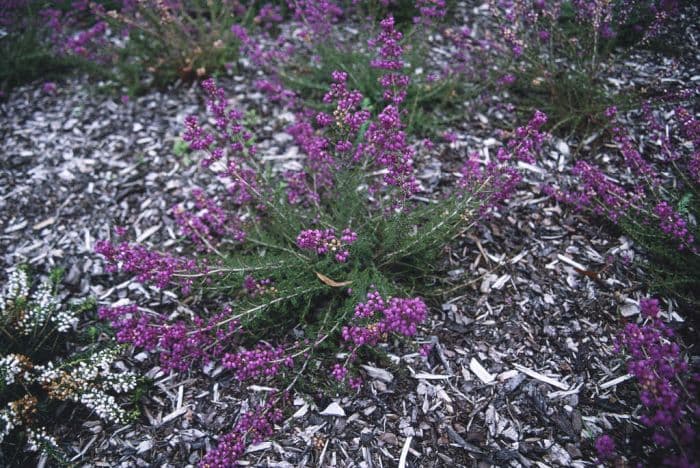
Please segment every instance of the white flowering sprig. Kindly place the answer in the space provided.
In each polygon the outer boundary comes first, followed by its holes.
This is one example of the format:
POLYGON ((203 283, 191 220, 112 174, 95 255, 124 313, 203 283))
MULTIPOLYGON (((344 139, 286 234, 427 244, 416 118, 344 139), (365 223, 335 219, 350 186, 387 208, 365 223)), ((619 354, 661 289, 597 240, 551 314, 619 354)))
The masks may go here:
POLYGON ((4 439, 16 426, 20 424, 18 416, 9 404, 8 407, 4 409, 0 410, 0 443, 1 445, 4 439))
POLYGON ((19 354, 9 354, 0 358, 0 388, 14 384, 17 380, 22 378, 22 373, 24 373, 24 379, 28 377, 27 373, 32 367, 30 359, 26 356, 19 354))
POLYGON ((119 404, 118 395, 133 391, 138 382, 136 374, 122 370, 115 365, 122 352, 122 348, 111 348, 66 356, 56 356, 56 343, 65 343, 67 338, 55 339, 78 329, 79 316, 91 307, 89 300, 78 306, 65 304, 57 286, 60 282, 60 272, 54 271, 49 280, 34 284, 25 270, 18 268, 8 272, 5 284, 0 284, 0 445, 12 436, 12 445, 8 442, 0 451, 12 446, 20 450, 41 452, 56 460, 62 460, 62 452, 54 436, 38 423, 49 421, 39 413, 47 401, 73 402, 87 407, 97 416, 110 423, 126 423, 130 413, 119 404))
POLYGON ((13 306, 19 301, 26 299, 29 293, 29 281, 27 273, 24 270, 19 269, 9 272, 7 281, 0 295, 0 317, 5 318, 8 314, 9 307, 13 306))
POLYGON ((27 428, 27 450, 35 452, 58 452, 60 449, 55 438, 47 433, 45 428, 42 427, 38 429, 27 428))
POLYGON ((120 407, 113 393, 118 394, 125 394, 136 388, 138 382, 136 374, 130 371, 118 372, 114 370, 114 364, 120 353, 120 348, 108 348, 92 354, 84 359, 57 367, 51 362, 43 366, 36 366, 36 379, 46 390, 50 397, 61 400, 68 400, 83 404, 93 411, 101 418, 109 422, 118 423, 125 423, 128 418, 128 413, 120 407))
POLYGON ((69 307, 64 307, 60 299, 54 291, 54 284, 50 281, 46 281, 37 286, 31 294, 31 283, 28 275, 23 269, 17 269, 8 273, 8 279, 0 295, 0 326, 11 336, 17 335, 25 337, 35 335, 40 332, 44 334, 53 332, 64 333, 71 331, 77 326, 78 321, 77 312, 69 307))

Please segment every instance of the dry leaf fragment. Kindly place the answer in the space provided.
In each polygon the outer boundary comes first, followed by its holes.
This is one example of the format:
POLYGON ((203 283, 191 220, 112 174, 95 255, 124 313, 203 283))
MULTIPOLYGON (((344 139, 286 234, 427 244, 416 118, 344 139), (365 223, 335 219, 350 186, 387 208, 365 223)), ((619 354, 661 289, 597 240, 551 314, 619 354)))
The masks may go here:
POLYGON ((318 278, 325 284, 331 287, 340 287, 347 286, 353 283, 350 281, 337 282, 319 272, 315 272, 318 278))

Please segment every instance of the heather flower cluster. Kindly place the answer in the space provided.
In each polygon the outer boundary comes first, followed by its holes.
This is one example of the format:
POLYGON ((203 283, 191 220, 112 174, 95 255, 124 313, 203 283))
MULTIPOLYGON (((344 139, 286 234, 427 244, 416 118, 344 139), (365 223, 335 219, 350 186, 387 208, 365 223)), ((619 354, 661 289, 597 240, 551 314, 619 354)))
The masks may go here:
POLYGON ((276 402, 272 397, 267 402, 243 413, 233 427, 232 431, 220 437, 216 448, 208 452, 199 464, 199 468, 226 468, 237 465, 237 461, 245 452, 248 445, 259 443, 273 435, 275 431, 275 426, 283 420, 282 410, 275 406, 276 402))
POLYGON ((117 244, 102 239, 95 244, 95 252, 103 256, 107 263, 106 268, 108 272, 120 271, 133 274, 138 282, 145 283, 152 283, 162 289, 166 288, 171 282, 175 278, 183 294, 187 295, 190 291, 193 284, 193 276, 200 275, 205 268, 199 266, 195 260, 172 256, 150 250, 140 245, 124 241, 117 244))
POLYGON ((332 72, 331 76, 333 81, 328 92, 323 96, 323 102, 328 104, 336 103, 336 108, 333 113, 332 117, 326 114, 322 113, 317 114, 316 119, 317 123, 322 126, 329 125, 334 122, 342 130, 346 131, 347 135, 336 144, 336 149, 339 152, 347 151, 346 147, 351 145, 350 140, 354 139, 361 127, 371 116, 369 111, 363 109, 359 109, 363 99, 363 94, 356 90, 348 90, 347 86, 348 74, 345 72, 336 70, 332 72))
POLYGON ((357 346, 368 345, 376 345, 383 336, 392 333, 410 337, 416 334, 418 325, 424 321, 428 315, 427 306, 421 298, 399 298, 393 297, 385 301, 377 291, 373 291, 367 294, 367 302, 357 304, 353 320, 367 324, 363 325, 344 326, 341 335, 345 341, 350 342, 357 346))
POLYGON ((481 212, 486 213, 493 210, 501 203, 513 194, 523 177, 517 167, 519 162, 530 164, 535 163, 541 153, 543 144, 550 136, 541 129, 547 121, 547 116, 543 113, 536 110, 527 125, 517 128, 507 141, 506 145, 499 148, 495 160, 480 161, 478 153, 471 154, 461 169, 460 187, 479 193, 482 200, 481 212), (489 189, 483 192, 476 188, 489 184, 489 189))
POLYGON ((335 260, 341 263, 347 262, 349 255, 347 247, 353 244, 357 239, 357 233, 348 228, 344 229, 339 240, 336 236, 334 229, 330 228, 328 229, 322 229, 304 230, 300 232, 296 240, 297 246, 301 249, 314 251, 319 255, 324 255, 329 253, 334 256, 335 260))
POLYGON ((595 446, 598 456, 601 461, 605 461, 611 459, 615 452, 615 443, 613 438, 608 435, 602 435, 596 439, 595 446))
POLYGON ((344 12, 338 3, 331 0, 287 0, 288 6, 294 13, 295 18, 299 20, 306 29, 302 32, 306 40, 313 41, 323 40, 328 37, 332 24, 338 20, 344 12))
POLYGON ((80 359, 77 363, 57 364, 51 361, 44 365, 34 366, 36 382, 40 383, 50 398, 61 401, 72 401, 83 404, 104 420, 113 423, 125 423, 130 415, 120 406, 115 395, 125 394, 135 389, 138 381, 136 374, 130 371, 118 372, 114 370, 114 364, 120 356, 121 352, 120 348, 109 348, 90 355, 87 359, 80 359))
MULTIPOLYGON (((75 361, 50 361, 43 365, 34 364, 28 356, 13 354, 0 359, 0 376, 4 377, 0 384, 0 396, 5 397, 11 394, 10 390, 19 386, 26 389, 42 388, 47 398, 57 401, 71 401, 84 405, 105 421, 113 423, 124 423, 130 417, 117 400, 114 395, 125 394, 135 389, 138 380, 136 374, 128 371, 122 372, 115 371, 113 364, 119 358, 120 350, 116 348, 102 350, 75 361)), ((53 437, 47 435, 44 428, 37 430, 32 427, 38 411, 38 398, 26 395, 18 399, 11 401, 4 407, 0 409, 0 444, 15 428, 23 427, 30 432, 35 431, 38 438, 34 440, 29 436, 30 451, 47 450, 42 442, 53 441, 49 448, 59 447, 53 437)))
POLYGON ((419 24, 430 25, 444 18, 447 13, 447 5, 445 0, 417 0, 416 5, 419 11, 420 15, 414 18, 414 22, 419 24))
POLYGON ((658 299, 646 299, 639 302, 645 322, 641 324, 633 323, 628 324, 619 338, 619 348, 629 355, 627 366, 628 372, 636 378, 639 389, 642 406, 641 422, 653 431, 652 440, 665 454, 664 464, 670 466, 689 466, 700 455, 696 442, 696 429, 700 412, 700 403, 697 398, 700 375, 692 373, 675 338, 674 331, 661 319, 658 299))
POLYGON ((335 380, 342 382, 346 380, 349 387, 355 390, 360 390, 362 383, 362 378, 358 376, 349 376, 349 365, 357 359, 357 350, 363 346, 375 346, 379 343, 387 340, 390 334, 395 334, 407 337, 416 335, 419 325, 428 318, 428 309, 422 298, 403 298, 391 297, 386 301, 377 290, 372 290, 366 296, 367 300, 356 305, 350 323, 342 327, 341 336, 349 350, 347 357, 343 363, 335 363, 332 368, 330 374, 335 380))
POLYGON ((277 290, 272 279, 268 278, 256 280, 253 276, 249 275, 244 278, 243 286, 247 293, 252 297, 256 297, 261 295, 270 294, 275 294, 277 290))
POLYGON ((700 185, 700 121, 696 118, 686 109, 682 107, 676 107, 675 113, 680 123, 684 137, 692 143, 693 150, 688 159, 687 170, 691 180, 700 185))
POLYGON ((32 290, 28 274, 23 269, 17 269, 9 272, 7 281, 0 293, 0 328, 12 335, 18 334, 23 337, 34 336, 52 329, 60 333, 65 333, 74 329, 79 321, 75 311, 64 307, 54 290, 54 286, 49 282, 43 282, 32 290))
POLYGON ((25 269, 18 268, 9 272, 7 280, 0 294, 0 328, 3 338, 0 342, 0 444, 9 437, 15 446, 24 439, 26 450, 52 454, 60 453, 59 446, 55 438, 39 425, 47 419, 43 413, 49 401, 71 402, 85 406, 107 422, 124 423, 131 417, 118 400, 119 395, 129 393, 137 386, 138 378, 134 372, 117 370, 115 364, 121 354, 121 349, 113 348, 66 356, 55 355, 67 338, 78 333, 79 317, 83 308, 73 304, 64 304, 63 295, 58 291, 59 275, 52 271, 51 280, 34 285, 25 269))
POLYGON ((695 231, 697 226, 690 215, 683 213, 675 206, 677 191, 665 188, 674 182, 663 176, 653 162, 656 157, 678 170, 677 175, 683 180, 686 176, 691 186, 695 183, 693 177, 693 166, 697 151, 697 136, 693 141, 693 119, 686 110, 680 107, 675 111, 680 121, 680 130, 692 145, 675 144, 666 135, 647 104, 644 108, 643 114, 653 139, 658 142, 659 154, 641 155, 632 139, 617 119, 617 109, 613 107, 605 111, 612 124, 612 138, 619 150, 624 167, 628 169, 631 177, 631 183, 624 184, 612 179, 602 170, 589 162, 580 160, 575 163, 571 173, 579 178, 581 184, 574 190, 557 189, 550 186, 544 187, 544 191, 558 200, 573 206, 578 210, 590 210, 615 222, 623 222, 639 229, 653 228, 658 232, 657 237, 674 246, 675 251, 688 251, 698 256, 695 231))
POLYGON ((262 379, 274 377, 278 374, 283 366, 290 368, 294 368, 294 361, 292 357, 286 354, 285 349, 281 347, 273 347, 262 343, 257 345, 254 349, 241 351, 237 353, 227 353, 223 356, 222 361, 223 367, 233 371, 237 379, 241 381, 251 379, 262 379))
POLYGON ((196 366, 200 366, 219 358, 223 355, 228 341, 239 331, 239 321, 230 319, 231 309, 225 306, 222 311, 206 319, 196 316, 191 321, 179 320, 170 323, 163 315, 143 310, 134 304, 109 307, 101 307, 98 312, 100 318, 109 322, 116 332, 116 338, 119 343, 127 343, 149 351, 159 351, 160 366, 166 371, 183 371, 196 366))
POLYGON ((245 240, 246 233, 241 227, 239 218, 232 216, 215 200, 209 197, 199 188, 194 188, 191 192, 196 212, 189 211, 181 204, 176 205, 172 211, 176 222, 180 228, 181 233, 188 238, 202 250, 213 249, 218 240, 225 236, 230 236, 235 242, 241 242, 245 240))
MULTIPOLYGON (((230 27, 246 17, 246 8, 238 9, 239 2, 195 0, 187 2, 176 1, 144 0, 145 1, 102 2, 72 1, 70 9, 60 8, 43 8, 40 13, 50 37, 52 48, 59 54, 80 58, 114 68, 114 76, 131 90, 138 90, 144 86, 144 81, 130 73, 136 65, 150 76, 146 83, 163 84, 178 78, 189 81, 203 78, 223 68, 237 58, 237 43, 230 27)), ((260 11, 259 22, 266 24, 279 20, 279 11, 272 7, 268 6, 260 11)))

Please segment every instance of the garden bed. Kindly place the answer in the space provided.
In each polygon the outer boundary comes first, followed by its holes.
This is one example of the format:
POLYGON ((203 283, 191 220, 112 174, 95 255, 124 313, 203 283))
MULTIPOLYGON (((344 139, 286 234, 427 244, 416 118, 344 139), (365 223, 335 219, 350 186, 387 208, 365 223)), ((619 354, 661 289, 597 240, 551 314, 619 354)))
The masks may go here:
MULTIPOLYGON (((330 393, 313 379, 332 379, 308 362, 315 374, 289 388, 287 407, 273 437, 248 446, 240 466, 585 466, 602 462, 594 441, 602 434, 611 434, 617 442, 616 459, 622 463, 643 461, 652 444, 641 440, 637 388, 616 345, 625 323, 641 318, 639 301, 647 296, 648 274, 634 261, 645 256, 632 239, 588 213, 575 212, 543 192, 542 185, 569 186, 576 180, 567 169, 599 143, 594 137, 582 145, 580 136, 558 135, 536 165, 520 165, 524 179, 496 212, 483 222, 455 236, 442 250, 431 287, 440 290, 442 299, 429 301, 430 313, 411 342, 390 337, 357 368, 364 381, 361 390, 330 393)), ((70 298, 95 298, 100 306, 135 302, 146 309, 191 314, 198 305, 188 298, 108 272, 95 249, 96 241, 112 238, 115 226, 128 227, 131 239, 164 251, 185 252, 171 208, 186 199, 192 186, 211 188, 213 181, 197 170, 199 156, 181 146, 186 117, 204 107, 200 86, 183 84, 125 99, 95 92, 92 81, 82 76, 57 81, 54 89, 39 81, 14 89, 0 106, 0 136, 4 144, 0 175, 0 262, 4 268, 26 263, 41 276, 57 265, 65 269, 61 287, 70 298)), ((131 346, 117 365, 153 380, 136 403, 141 416, 125 424, 108 424, 82 406, 58 405, 54 431, 71 462, 81 466, 196 466, 253 402, 282 388, 266 382, 242 382, 217 362, 176 374, 162 371, 155 353, 131 346)), ((449 128, 449 138, 435 137, 432 151, 418 150, 415 158, 416 176, 423 189, 414 195, 421 204, 437 203, 458 184, 460 168, 470 153, 493 154, 509 139, 496 129, 515 128, 522 119, 502 105, 511 97, 506 90, 477 109, 477 99, 464 104, 463 118, 449 128)), ((253 84, 260 74, 250 63, 217 79, 238 107, 256 111, 246 117, 255 134, 259 158, 280 172, 303 162, 303 153, 287 130, 295 115, 280 103, 271 103, 253 84)), ((684 31, 688 45, 674 62, 650 50, 616 58, 606 73, 611 88, 647 87, 659 90, 674 83, 693 86, 700 83, 697 25, 684 31)), ((668 296, 663 315, 685 337, 693 356, 694 316, 668 296)), ((610 153, 595 153, 590 159, 604 164, 608 176, 619 181, 628 177, 625 166, 610 160, 610 153)), ((92 312, 80 326, 95 329, 95 342, 111 342, 113 332, 92 312)), ((458 11, 471 19, 469 26, 489 27, 480 6, 460 3, 458 11)), ((644 122, 628 121, 628 132, 635 138, 646 131, 644 122)), ((42 455, 39 463, 54 463, 42 455)))

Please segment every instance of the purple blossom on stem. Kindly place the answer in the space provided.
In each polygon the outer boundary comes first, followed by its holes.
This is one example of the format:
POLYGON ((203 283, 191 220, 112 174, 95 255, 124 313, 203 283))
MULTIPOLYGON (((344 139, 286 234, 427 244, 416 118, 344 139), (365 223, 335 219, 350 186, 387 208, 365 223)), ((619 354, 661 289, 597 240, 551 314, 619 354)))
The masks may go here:
POLYGON ((421 24, 427 26, 432 25, 436 20, 440 20, 444 18, 447 12, 446 0, 416 0, 416 6, 419 10, 420 16, 414 17, 413 20, 415 24, 421 24))
POLYGON ((678 242, 678 249, 683 250, 689 247, 693 248, 692 245, 695 239, 688 229, 686 221, 666 201, 662 201, 655 206, 654 213, 659 217, 659 226, 662 232, 671 237, 678 242))
POLYGON ((136 305, 111 307, 101 307, 98 312, 100 319, 109 321, 111 327, 115 329, 117 341, 121 343, 128 343, 148 351, 159 350, 160 366, 166 371, 185 371, 195 366, 205 364, 222 356, 227 341, 235 334, 239 332, 239 322, 229 320, 225 326, 218 326, 220 322, 230 316, 232 310, 226 306, 221 313, 212 316, 206 320, 197 316, 193 318, 191 324, 181 320, 169 324, 165 317, 159 314, 140 310, 136 305))
POLYGON ((304 32, 305 36, 310 40, 320 40, 329 36, 332 25, 343 15, 343 10, 337 3, 329 0, 287 0, 288 7, 294 12, 294 18, 300 20, 308 27, 304 32))
POLYGON ((407 134, 402 130, 403 126, 401 121, 399 108, 389 104, 379 115, 376 122, 371 122, 365 135, 367 142, 359 147, 358 152, 363 150, 366 155, 374 159, 377 164, 386 168, 387 172, 384 176, 384 183, 400 188, 404 196, 409 196, 418 191, 419 187, 414 173, 413 160, 414 152, 407 142, 407 134))
POLYGON ((613 439, 608 435, 602 435, 596 440, 595 445, 596 449, 599 459, 604 461, 610 459, 614 456, 615 450, 615 444, 613 439))
POLYGON ((400 43, 403 37, 402 33, 395 29, 394 17, 390 16, 380 22, 380 26, 382 30, 378 37, 369 40, 369 46, 377 48, 377 57, 371 60, 370 65, 375 68, 389 71, 380 77, 380 83, 385 90, 384 95, 384 99, 391 102, 396 106, 400 105, 406 97, 406 89, 410 81, 409 77, 400 72, 404 69, 403 52, 403 47, 400 43))
POLYGON ((348 246, 354 243, 357 239, 357 234, 348 228, 344 229, 340 240, 336 237, 334 229, 319 229, 305 230, 301 231, 296 240, 297 245, 300 249, 315 251, 318 255, 333 254, 335 259, 341 263, 346 262, 349 256, 348 246))
POLYGON ((476 196, 483 198, 480 209, 483 215, 496 208, 499 204, 512 195, 522 179, 522 176, 516 166, 519 160, 530 164, 535 162, 542 148, 544 141, 550 136, 546 133, 541 131, 541 127, 547 122, 546 114, 536 110, 526 126, 516 128, 506 145, 499 148, 495 161, 487 161, 484 166, 478 158, 478 154, 472 153, 467 160, 461 170, 462 177, 459 182, 460 189, 476 191, 476 196), (489 185, 484 190, 484 185, 489 185))
POLYGON ((313 186, 321 188, 328 189, 333 186, 334 179, 333 175, 337 168, 337 163, 330 151, 330 141, 325 137, 318 135, 311 124, 307 121, 302 116, 298 122, 288 128, 287 132, 293 136, 295 141, 307 156, 305 162, 305 171, 313 181, 313 186))
POLYGON ((206 152, 207 157, 201 161, 204 168, 219 160, 225 160, 226 169, 221 176, 231 178, 227 190, 233 203, 239 205, 248 204, 256 195, 261 195, 257 180, 254 157, 256 153, 256 147, 251 142, 253 135, 242 126, 243 113, 235 109, 229 109, 228 102, 224 90, 218 87, 213 79, 209 79, 202 82, 202 86, 208 95, 207 104, 208 109, 214 120, 214 134, 204 130, 195 116, 188 116, 185 120, 186 130, 183 136, 183 140, 189 143, 191 149, 206 152))
POLYGON ((191 192, 197 212, 195 213, 186 210, 182 204, 177 205, 171 210, 180 229, 182 234, 190 239, 198 248, 203 250, 215 242, 215 237, 219 238, 228 235, 237 242, 245 241, 246 233, 241 228, 241 221, 236 217, 230 215, 213 199, 207 197, 201 189, 195 187, 191 192))
POLYGON ((355 138, 360 128, 370 117, 369 111, 359 109, 363 96, 359 91, 355 90, 351 91, 347 89, 347 73, 340 71, 333 71, 332 76, 333 82, 330 87, 330 90, 323 96, 323 103, 336 103, 336 108, 332 117, 327 115, 328 121, 324 125, 330 125, 334 120, 341 129, 346 129, 347 133, 343 138, 347 140, 351 140, 355 138))
POLYGON ((692 143, 693 149, 688 159, 687 166, 687 170, 690 177, 694 182, 700 184, 700 120, 696 119, 688 110, 682 107, 676 107, 675 112, 681 127, 684 136, 692 143))
POLYGON ((649 178, 652 184, 658 182, 658 176, 656 172, 653 168, 634 147, 633 142, 623 127, 619 126, 615 120, 615 113, 612 108, 608 108, 605 115, 612 114, 611 120, 614 125, 612 129, 613 135, 613 139, 617 145, 624 160, 629 169, 636 175, 645 178, 649 178))
POLYGON ((252 297, 257 297, 264 294, 274 292, 273 281, 269 278, 258 280, 249 275, 244 278, 244 282, 243 286, 246 291, 246 293, 252 297))
POLYGON ((98 241, 95 246, 95 252, 105 257, 107 264, 105 269, 109 272, 115 272, 119 270, 126 273, 134 274, 137 281, 143 283, 154 283, 159 289, 164 289, 170 285, 175 273, 186 274, 175 279, 180 288, 183 294, 188 295, 193 283, 188 275, 205 273, 206 269, 193 260, 180 257, 175 257, 149 250, 142 246, 123 242, 115 245, 107 241, 98 241))
POLYGON ((56 84, 53 82, 45 82, 42 86, 42 90, 45 94, 49 94, 50 95, 55 93, 57 88, 56 84))
POLYGON ((274 406, 275 402, 271 400, 264 405, 247 412, 240 417, 232 431, 220 437, 216 448, 209 451, 199 463, 199 468, 229 468, 237 465, 237 461, 244 454, 248 444, 256 444, 272 436, 275 430, 275 424, 280 423, 283 419, 282 411, 274 406))
POLYGON ((640 421, 654 431, 652 441, 668 453, 664 461, 666 466, 691 466, 686 463, 692 458, 692 454, 698 455, 695 428, 700 411, 697 399, 697 384, 700 380, 700 375, 690 373, 688 363, 682 358, 680 346, 674 341, 674 331, 659 318, 659 302, 653 299, 640 300, 640 306, 647 321, 642 325, 631 323, 627 324, 619 338, 617 348, 625 350, 629 357, 627 364, 628 372, 637 379, 643 411, 640 421), (683 455, 675 455, 671 449, 675 446, 680 449, 683 455))
POLYGON ((351 342, 358 346, 367 344, 376 345, 382 337, 390 333, 395 333, 405 336, 414 336, 417 331, 417 326, 428 317, 428 308, 421 298, 391 298, 387 301, 383 300, 377 292, 373 291, 368 294, 368 301, 357 305, 355 311, 355 319, 361 321, 377 319, 366 325, 356 325, 343 327, 341 334, 344 340, 351 342))
POLYGON ((98 317, 102 320, 110 321, 110 326, 116 330, 116 338, 119 343, 127 343, 132 344, 137 347, 149 350, 155 349, 157 345, 160 333, 159 324, 148 317, 140 313, 137 304, 112 307, 101 307, 98 311, 98 317))
POLYGON ((335 363, 331 372, 331 376, 335 379, 339 381, 344 381, 347 375, 348 371, 346 367, 341 364, 337 363, 336 364, 335 363))
POLYGON ((233 370, 237 379, 242 380, 257 378, 268 378, 273 377, 278 374, 283 364, 290 369, 294 364, 293 358, 285 354, 285 349, 281 347, 275 347, 260 342, 256 347, 250 350, 244 350, 237 353, 227 353, 223 356, 222 363, 223 367, 227 369, 233 370))

